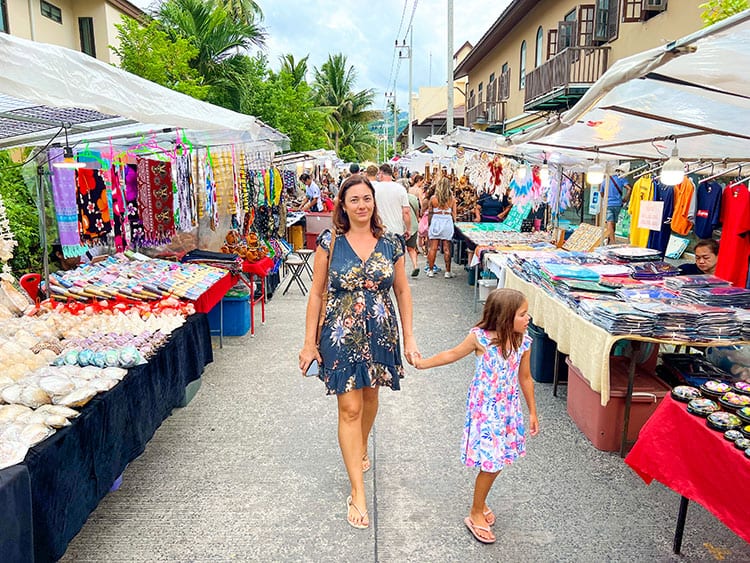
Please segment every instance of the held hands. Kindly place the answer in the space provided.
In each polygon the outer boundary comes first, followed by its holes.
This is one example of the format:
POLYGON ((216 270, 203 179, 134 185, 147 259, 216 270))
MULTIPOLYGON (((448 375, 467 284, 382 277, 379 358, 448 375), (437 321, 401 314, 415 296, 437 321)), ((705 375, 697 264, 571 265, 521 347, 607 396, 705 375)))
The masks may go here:
POLYGON ((538 418, 536 414, 532 415, 529 415, 529 432, 531 436, 535 436, 539 434, 539 423, 538 418))
POLYGON ((316 359, 322 365, 322 359, 316 346, 314 345, 305 345, 299 354, 299 367, 303 376, 304 376, 311 363, 316 359))
POLYGON ((421 360, 421 354, 418 350, 415 339, 412 337, 408 337, 404 339, 404 354, 407 361, 410 365, 417 367, 416 362, 421 360))

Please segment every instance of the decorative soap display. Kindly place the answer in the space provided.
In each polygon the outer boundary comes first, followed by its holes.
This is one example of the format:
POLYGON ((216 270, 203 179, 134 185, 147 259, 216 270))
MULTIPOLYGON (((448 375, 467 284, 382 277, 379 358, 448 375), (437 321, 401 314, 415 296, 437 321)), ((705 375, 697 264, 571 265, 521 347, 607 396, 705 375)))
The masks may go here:
POLYGON ((740 430, 744 437, 749 438, 750 438, 750 425, 746 425, 742 427, 741 426, 740 430))
POLYGON ((709 380, 700 386, 701 392, 706 396, 712 398, 718 398, 732 389, 729 384, 720 381, 714 380, 709 380))
POLYGON ((733 388, 736 392, 741 393, 746 395, 750 395, 750 382, 746 381, 738 381, 733 384, 733 388))
POLYGON ((734 412, 743 407, 750 406, 750 396, 730 391, 721 396, 719 400, 720 405, 729 410, 734 412))
POLYGON ((688 404, 687 411, 690 413, 704 418, 720 409, 719 405, 711 399, 703 398, 692 399, 688 404))
POLYGON ((681 385, 673 388, 671 392, 672 398, 678 401, 683 402, 688 402, 693 399, 700 398, 701 396, 700 390, 694 387, 689 386, 685 385, 681 385))
POLYGON ((735 447, 741 450, 745 450, 750 449, 750 439, 742 437, 735 441, 735 447))
POLYGON ((742 421, 746 424, 750 424, 750 406, 746 406, 748 407, 743 407, 737 410, 736 414, 737 414, 742 421))
POLYGON ((710 428, 724 432, 725 431, 739 428, 742 424, 740 419, 734 414, 722 411, 714 412, 708 415, 707 420, 707 424, 710 428))
POLYGON ((745 455, 749 460, 750 458, 750 448, 749 448, 745 450, 745 455))
POLYGON ((726 440, 733 442, 741 438, 743 438, 743 434, 738 430, 737 429, 733 429, 731 430, 727 430, 723 435, 726 440))

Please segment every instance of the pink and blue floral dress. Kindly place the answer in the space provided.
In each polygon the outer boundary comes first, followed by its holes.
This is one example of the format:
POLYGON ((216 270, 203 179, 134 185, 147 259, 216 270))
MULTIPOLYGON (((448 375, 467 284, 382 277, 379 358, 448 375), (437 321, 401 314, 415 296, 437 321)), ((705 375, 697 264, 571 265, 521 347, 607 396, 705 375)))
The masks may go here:
MULTIPOLYGON (((397 316, 389 293, 394 281, 394 265, 404 253, 404 246, 401 237, 386 233, 379 238, 371 255, 363 262, 343 235, 336 236, 329 272, 329 293, 319 347, 323 362, 319 376, 326 385, 328 394, 339 394, 365 387, 386 386, 396 390, 400 389, 400 380, 404 372, 401 357, 400 341, 397 316)), ((326 230, 318 238, 318 244, 328 253, 331 240, 331 232, 326 230)))
POLYGON ((484 329, 474 327, 471 331, 485 350, 483 355, 477 357, 475 375, 469 387, 466 406, 467 410, 462 449, 461 460, 466 466, 478 468, 487 472, 498 472, 525 454, 525 429, 520 399, 521 392, 518 377, 522 355, 531 348, 531 338, 525 333, 519 351, 512 352, 507 359, 503 357, 501 350, 491 342, 491 338, 484 329))

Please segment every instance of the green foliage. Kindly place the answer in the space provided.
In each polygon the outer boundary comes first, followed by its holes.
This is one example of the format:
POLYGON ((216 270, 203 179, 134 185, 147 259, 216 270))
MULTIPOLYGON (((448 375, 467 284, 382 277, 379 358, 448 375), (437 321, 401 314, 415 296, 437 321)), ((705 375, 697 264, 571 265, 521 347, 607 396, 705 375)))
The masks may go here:
POLYGON ((359 162, 360 160, 356 151, 351 145, 344 145, 338 153, 339 157, 345 162, 359 162))
POLYGON ((42 272, 42 253, 39 236, 39 224, 37 208, 30 191, 24 182, 21 168, 11 161, 9 154, 3 151, 0 155, 0 194, 3 198, 9 223, 18 245, 14 251, 14 256, 10 263, 11 268, 15 276, 20 277, 23 273, 34 272, 42 272))
POLYGON ((705 25, 708 26, 748 9, 750 6, 748 0, 710 0, 698 6, 703 10, 701 17, 705 25))
POLYGON ((116 24, 120 41, 120 47, 110 47, 120 58, 120 67, 127 71, 166 87, 199 99, 207 99, 211 87, 203 85, 203 80, 200 74, 189 63, 198 55, 198 49, 182 38, 171 39, 159 26, 158 22, 152 21, 144 27, 132 18, 125 17, 122 24, 116 24))

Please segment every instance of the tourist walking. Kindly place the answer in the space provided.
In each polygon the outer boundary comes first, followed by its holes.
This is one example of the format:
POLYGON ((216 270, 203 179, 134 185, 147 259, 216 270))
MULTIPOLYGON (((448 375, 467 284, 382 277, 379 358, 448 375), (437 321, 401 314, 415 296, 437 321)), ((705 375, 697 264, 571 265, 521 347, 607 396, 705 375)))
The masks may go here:
POLYGON ((405 240, 409 238, 411 230, 410 211, 407 194, 403 186, 393 181, 393 169, 388 163, 380 165, 378 173, 378 181, 373 184, 377 202, 378 211, 383 224, 388 232, 398 235, 403 236, 405 240))
POLYGON ((401 237, 385 231, 380 221, 373 185, 361 175, 351 175, 342 184, 333 214, 334 233, 328 230, 320 234, 314 260, 313 279, 307 307, 304 345, 299 354, 299 366, 304 374, 314 361, 320 364, 318 376, 325 384, 327 393, 336 395, 338 404, 338 439, 351 486, 347 502, 347 521, 353 527, 363 529, 369 526, 363 475, 371 466, 367 448, 368 440, 378 409, 378 390, 382 385, 399 391, 403 368, 397 316, 389 292, 393 289, 399 309, 406 359, 410 362, 419 355, 413 333, 412 300, 404 265, 404 246, 401 237), (316 338, 322 311, 323 316, 318 345, 316 338))
POLYGON ((449 179, 444 177, 438 180, 435 193, 431 198, 429 204, 429 227, 428 232, 429 244, 427 277, 434 277, 434 267, 439 245, 442 245, 443 254, 445 262, 445 278, 451 278, 456 276, 451 270, 451 246, 454 233, 454 225, 456 214, 456 201, 452 194, 449 179))
POLYGON ((529 410, 529 433, 533 436, 540 432, 534 395, 534 386, 530 369, 530 353, 531 339, 527 333, 529 319, 527 302, 523 294, 513 289, 496 289, 491 292, 485 303, 482 318, 462 343, 453 348, 426 359, 415 357, 413 363, 419 369, 441 366, 455 362, 473 352, 476 356, 475 373, 468 392, 461 458, 463 465, 478 469, 470 513, 463 523, 480 543, 495 543, 496 537, 490 528, 495 522, 495 515, 486 502, 489 491, 501 470, 525 454, 525 437, 526 433, 520 401, 519 390, 523 394, 529 410))

